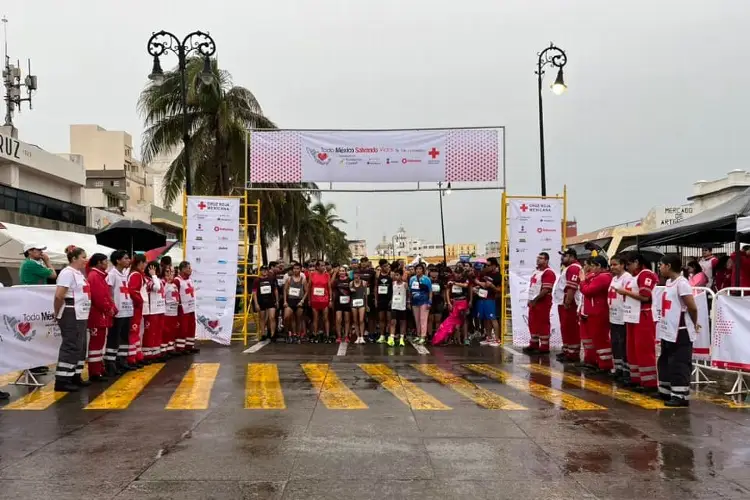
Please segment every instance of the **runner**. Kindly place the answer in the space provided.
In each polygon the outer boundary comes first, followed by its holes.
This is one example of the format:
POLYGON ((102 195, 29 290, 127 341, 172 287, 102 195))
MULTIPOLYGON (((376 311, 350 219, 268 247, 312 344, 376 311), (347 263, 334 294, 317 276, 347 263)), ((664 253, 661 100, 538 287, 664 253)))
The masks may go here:
POLYGON ((659 393, 660 398, 666 401, 664 406, 675 407, 689 407, 690 378, 692 366, 693 343, 701 327, 698 321, 698 312, 693 295, 692 288, 680 272, 681 261, 678 255, 666 255, 661 259, 659 271, 667 280, 662 302, 671 306, 662 308, 662 318, 659 322, 658 333, 661 340, 661 351, 658 361, 659 393), (686 312, 691 321, 687 321, 686 312))
POLYGON ((627 330, 624 320, 624 297, 616 292, 620 288, 632 288, 632 276, 625 269, 625 260, 620 256, 615 256, 610 259, 610 269, 613 277, 608 293, 608 299, 610 323, 610 332, 614 365, 614 379, 628 384, 630 379, 626 353, 627 339, 627 330))
POLYGON ((288 331, 287 343, 299 343, 305 335, 304 305, 307 297, 305 283, 305 277, 301 273, 301 267, 299 263, 295 262, 292 266, 291 276, 287 279, 283 289, 284 309, 284 316, 288 331))
POLYGON ((377 343, 386 343, 386 335, 390 322, 390 307, 392 292, 392 280, 390 265, 386 259, 380 259, 379 266, 375 273, 375 283, 376 305, 378 317, 378 330, 380 333, 377 343))
POLYGON ((329 311, 332 305, 332 297, 331 282, 323 261, 318 261, 316 271, 311 274, 308 283, 308 290, 307 294, 309 298, 312 311, 312 340, 314 343, 331 342, 330 337, 330 330, 329 311), (321 316, 323 317, 325 336, 319 329, 319 320, 321 316))
POLYGON ((338 275, 334 278, 334 285, 333 289, 335 294, 334 299, 335 321, 336 329, 336 343, 347 342, 351 331, 351 281, 348 276, 346 271, 343 267, 338 270, 338 275), (342 335, 342 323, 344 328, 342 335))
POLYGON ((261 340, 271 340, 275 342, 277 337, 276 326, 276 312, 278 301, 278 289, 276 283, 276 278, 270 270, 265 266, 261 266, 260 271, 261 278, 256 281, 253 293, 253 299, 257 310, 259 311, 261 340), (266 327, 268 333, 265 335, 266 327))
POLYGON ((419 345, 424 345, 426 342, 428 322, 433 297, 432 282, 424 273, 425 269, 423 264, 420 263, 415 266, 415 275, 409 278, 409 288, 413 315, 417 332, 419 345))
POLYGON ((446 305, 450 314, 441 324, 435 334, 432 341, 433 345, 438 345, 446 341, 456 328, 460 326, 462 328, 463 336, 467 337, 467 326, 465 320, 466 311, 470 309, 470 302, 471 288, 470 283, 466 274, 462 267, 456 266, 453 276, 448 281, 444 294, 446 305))
POLYGON ((399 328, 399 346, 405 346, 405 341, 409 303, 409 299, 407 291, 407 286, 403 279, 403 275, 397 270, 391 273, 391 283, 389 323, 390 329, 387 344, 392 347, 395 345, 395 339, 397 323, 399 328))
POLYGON ((500 331, 496 308, 496 298, 501 292, 502 277, 499 271, 499 263, 496 258, 492 257, 487 259, 487 265, 481 280, 477 279, 475 282, 475 290, 478 298, 477 313, 477 318, 483 323, 484 337, 480 344, 493 346, 495 347, 499 345, 498 336, 500 331))
MULTIPOLYGON (((441 275, 441 270, 437 267, 432 266, 429 270, 429 276, 431 281, 432 299, 432 306, 430 309, 430 318, 428 326, 428 337, 432 337, 438 326, 442 321, 445 308, 445 300, 443 292, 443 288, 444 276, 441 275)), ((421 343, 421 340, 417 340, 421 343)))
POLYGON ((353 272, 353 279, 350 286, 352 293, 352 313, 353 321, 357 337, 356 344, 365 344, 365 323, 367 296, 367 292, 368 288, 365 282, 361 278, 360 270, 355 268, 353 272))
POLYGON ((367 325, 369 330, 365 329, 365 336, 367 341, 374 343, 377 337, 376 328, 376 320, 377 312, 375 302, 376 290, 372 289, 375 278, 375 272, 372 267, 372 264, 367 257, 363 257, 360 261, 360 270, 361 280, 367 285, 367 300, 366 307, 367 325))

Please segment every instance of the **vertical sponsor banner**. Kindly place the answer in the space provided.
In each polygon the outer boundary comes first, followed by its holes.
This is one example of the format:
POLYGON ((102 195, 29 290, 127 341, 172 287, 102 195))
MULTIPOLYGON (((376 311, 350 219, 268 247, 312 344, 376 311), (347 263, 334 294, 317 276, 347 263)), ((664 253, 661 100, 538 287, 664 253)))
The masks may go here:
POLYGON ((56 288, 54 285, 46 286, 16 286, 8 288, 0 288, 0 375, 13 371, 51 364, 57 361, 61 339, 60 330, 53 314, 53 301, 56 288))
MULTIPOLYGON (((698 312, 698 322, 701 327, 700 331, 696 333, 696 339, 693 345, 693 360, 710 360, 711 336, 709 316, 708 298, 705 290, 698 289, 694 289, 693 293, 698 312)), ((663 298, 666 288, 665 286, 656 286, 652 294, 652 315, 654 320, 657 324, 657 328, 662 319, 663 298)), ((690 318, 686 316, 689 328, 694 331, 690 318)), ((656 343, 661 344, 657 334, 656 343)))
POLYGON ((735 370, 750 371, 750 297, 735 297, 717 293, 715 305, 716 316, 713 326, 713 332, 711 356, 711 365, 720 368, 735 370))
POLYGON ((186 254, 193 270, 192 278, 195 289, 196 303, 196 339, 211 340, 228 346, 231 338, 236 297, 239 236, 240 198, 189 196, 187 206, 187 229, 186 254))
MULTIPOLYGON (((543 200, 537 199, 509 199, 508 206, 509 279, 511 298, 511 313, 513 337, 513 344, 517 346, 527 346, 531 337, 528 328, 528 298, 529 280, 536 267, 536 257, 541 252, 547 252, 550 256, 549 267, 559 274, 561 261, 559 253, 562 245, 562 200, 556 199, 543 200)), ((550 342, 551 346, 560 347, 562 343, 556 307, 553 306, 551 313, 552 330, 550 342)))

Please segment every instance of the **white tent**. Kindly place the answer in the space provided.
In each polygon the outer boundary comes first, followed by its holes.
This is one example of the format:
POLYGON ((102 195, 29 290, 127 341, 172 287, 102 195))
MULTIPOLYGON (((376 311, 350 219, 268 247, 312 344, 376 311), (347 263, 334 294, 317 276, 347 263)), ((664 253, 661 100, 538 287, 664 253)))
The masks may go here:
POLYGON ((46 252, 49 256, 51 263, 56 266, 62 266, 68 264, 64 253, 64 249, 71 244, 85 249, 88 255, 95 253, 102 253, 109 256, 114 249, 97 244, 95 235, 74 232, 58 231, 24 226, 8 223, 0 222, 0 265, 14 267, 19 267, 24 260, 23 251, 23 246, 29 242, 48 247, 46 252))

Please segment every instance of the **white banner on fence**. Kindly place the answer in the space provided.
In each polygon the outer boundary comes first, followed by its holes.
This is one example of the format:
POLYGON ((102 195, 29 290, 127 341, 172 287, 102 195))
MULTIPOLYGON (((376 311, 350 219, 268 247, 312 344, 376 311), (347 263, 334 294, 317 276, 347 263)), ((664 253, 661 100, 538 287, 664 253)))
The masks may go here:
POLYGON ((750 296, 742 297, 729 296, 722 294, 717 294, 715 301, 715 319, 713 327, 711 362, 712 366, 725 369, 750 371, 750 296))
POLYGON ((191 262, 193 271, 192 277, 195 288, 196 302, 196 338, 204 340, 208 339, 227 346, 230 342, 233 324, 237 283, 237 270, 239 243, 240 198, 231 198, 192 196, 188 198, 187 217, 187 235, 186 250, 187 260, 191 262))
POLYGON ((61 340, 60 331, 53 314, 53 300, 56 287, 50 284, 49 286, 27 286, 0 288, 0 375, 17 370, 22 370, 57 362, 61 340))
POLYGON ((441 181, 490 182, 497 181, 502 161, 501 143, 498 129, 444 129, 440 130, 326 131, 253 131, 250 137, 250 182, 437 182, 441 181))
MULTIPOLYGON (((711 341, 708 300, 706 290, 694 289, 694 298, 698 311, 698 321, 701 327, 700 332, 696 332, 696 339, 693 345, 693 360, 709 360, 711 357, 710 353, 711 341)), ((665 292, 665 286, 657 286, 654 290, 652 298, 652 315, 657 326, 661 319, 662 305, 663 305, 662 298, 665 292)), ((693 329, 691 320, 688 317, 689 326, 693 329)))
MULTIPOLYGON (((562 244, 562 200, 510 199, 508 210, 508 221, 509 263, 513 344, 517 346, 528 345, 530 338, 528 327, 528 287, 531 276, 536 267, 536 258, 539 253, 546 252, 550 257, 549 265, 558 275, 560 267, 560 251, 562 244)), ((556 306, 553 306, 551 314, 552 327, 550 344, 558 348, 562 343, 556 306)))

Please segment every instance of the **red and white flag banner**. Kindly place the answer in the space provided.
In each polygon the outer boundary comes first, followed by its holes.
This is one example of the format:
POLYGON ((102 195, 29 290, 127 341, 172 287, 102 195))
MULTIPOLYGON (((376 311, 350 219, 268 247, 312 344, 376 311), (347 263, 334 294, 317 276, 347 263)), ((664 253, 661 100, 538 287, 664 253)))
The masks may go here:
POLYGON ((713 333, 711 359, 712 366, 725 369, 750 371, 750 297, 736 297, 718 294, 716 298, 715 310, 716 314, 713 327, 713 333))
POLYGON ((335 131, 301 131, 289 130, 267 131, 252 131, 250 135, 250 183, 348 182, 496 182, 502 167, 502 129, 441 129, 435 130, 335 131))

